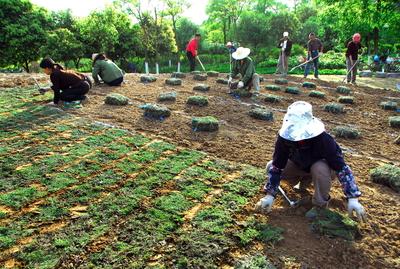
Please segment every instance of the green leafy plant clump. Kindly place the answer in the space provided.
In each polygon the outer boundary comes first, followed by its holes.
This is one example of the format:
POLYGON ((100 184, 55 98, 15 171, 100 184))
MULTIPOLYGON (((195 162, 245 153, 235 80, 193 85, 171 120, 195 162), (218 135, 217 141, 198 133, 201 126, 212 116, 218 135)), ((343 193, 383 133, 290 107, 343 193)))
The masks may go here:
POLYGON ((208 105, 209 101, 208 103, 208 98, 201 96, 192 96, 187 99, 187 104, 190 104, 200 106, 200 107, 208 105))

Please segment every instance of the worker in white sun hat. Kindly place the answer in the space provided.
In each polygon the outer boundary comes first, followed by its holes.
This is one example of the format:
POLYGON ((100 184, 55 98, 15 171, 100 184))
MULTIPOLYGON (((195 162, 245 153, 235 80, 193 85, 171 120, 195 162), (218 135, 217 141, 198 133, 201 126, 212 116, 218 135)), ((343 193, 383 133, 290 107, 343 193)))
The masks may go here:
POLYGON ((366 221, 366 213, 363 207, 358 200, 361 195, 361 191, 357 187, 352 170, 344 161, 340 147, 331 135, 326 132, 324 124, 312 115, 312 105, 303 101, 298 101, 289 106, 287 112, 284 117, 282 126, 278 133, 272 160, 268 163, 266 167, 268 174, 267 181, 264 187, 264 191, 267 195, 256 204, 255 210, 262 213, 269 212, 273 205, 274 199, 277 194, 281 179, 286 181, 295 185, 300 181, 304 181, 308 186, 312 181, 314 185, 314 192, 312 200, 313 208, 306 213, 306 217, 316 217, 323 208, 327 208, 331 197, 329 193, 332 185, 332 181, 336 178, 340 181, 342 190, 348 200, 348 210, 350 217, 356 212, 358 221, 366 221))
POLYGON ((289 38, 289 34, 288 32, 284 32, 283 34, 283 38, 279 40, 277 47, 280 49, 280 52, 277 67, 275 74, 279 74, 280 70, 282 70, 282 75, 287 75, 288 67, 292 46, 292 42, 289 38))
POLYGON ((236 60, 234 66, 231 71, 228 81, 228 83, 230 90, 239 88, 245 90, 250 91, 251 87, 254 87, 254 91, 252 99, 257 99, 259 94, 260 88, 260 80, 259 75, 255 72, 255 68, 252 59, 247 56, 251 53, 249 48, 239 47, 233 54, 232 52, 232 57, 236 60), (235 82, 231 80, 239 74, 242 76, 240 80, 235 82))

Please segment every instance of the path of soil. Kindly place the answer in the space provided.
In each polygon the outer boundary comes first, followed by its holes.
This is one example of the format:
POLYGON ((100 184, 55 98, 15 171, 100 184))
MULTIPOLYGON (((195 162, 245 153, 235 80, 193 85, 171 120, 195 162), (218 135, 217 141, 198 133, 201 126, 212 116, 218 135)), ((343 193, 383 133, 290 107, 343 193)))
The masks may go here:
MULTIPOLYGON (((273 104, 247 98, 237 98, 227 94, 227 85, 215 83, 216 78, 209 77, 205 82, 195 81, 189 73, 181 86, 172 86, 165 84, 165 79, 171 78, 170 74, 157 75, 158 81, 151 83, 140 82, 140 74, 127 74, 125 83, 119 87, 103 87, 95 86, 89 94, 90 100, 83 109, 69 111, 74 115, 117 126, 182 146, 205 152, 210 155, 231 161, 251 164, 262 168, 272 157, 274 142, 287 107, 295 101, 302 100, 312 103, 314 115, 324 122, 328 131, 339 125, 344 125, 356 128, 362 133, 359 139, 336 138, 344 151, 346 160, 354 172, 359 186, 363 193, 361 201, 367 211, 369 219, 368 223, 362 225, 363 238, 355 242, 348 242, 339 238, 330 238, 314 233, 309 227, 309 220, 305 216, 305 212, 311 208, 311 204, 295 209, 290 208, 282 196, 278 196, 273 209, 268 216, 268 224, 284 228, 284 240, 275 245, 273 251, 276 261, 282 264, 282 268, 398 268, 400 264, 400 225, 399 210, 400 194, 388 187, 374 183, 369 180, 368 171, 382 164, 400 164, 399 155, 400 146, 393 142, 400 134, 400 130, 388 126, 388 116, 400 116, 400 112, 384 110, 379 107, 381 102, 394 101, 400 103, 400 91, 373 88, 349 85, 356 100, 354 104, 346 104, 344 114, 335 114, 323 111, 323 106, 329 102, 334 102, 340 95, 335 90, 339 83, 288 76, 289 86, 299 86, 303 93, 298 95, 283 92, 268 92, 264 86, 274 84, 276 76, 264 75, 261 92, 282 96, 281 102, 273 104), (172 115, 162 120, 152 119, 143 115, 142 105, 156 102, 160 92, 177 92, 177 100, 162 103, 172 110, 172 115), (219 131, 209 133, 203 132, 194 132, 191 123, 192 117, 213 116, 221 122, 219 131), (131 99, 131 104, 126 106, 113 106, 104 104, 104 96, 111 93, 123 94, 131 99), (248 116, 248 111, 260 106, 272 109, 275 119, 267 121, 254 119, 248 116), (309 89, 300 87, 304 81, 316 83, 318 91, 325 92, 327 97, 323 99, 308 97, 309 89), (186 104, 187 98, 194 95, 202 95, 209 98, 209 106, 201 107, 186 104), (192 91, 195 84, 206 84, 212 87, 208 92, 192 91)), ((338 182, 335 182, 331 192, 332 200, 330 208, 346 213, 347 205, 338 182)), ((36 77, 42 83, 48 82, 49 78, 42 74, 14 75, 14 84, 6 87, 18 86, 18 80, 22 85, 33 84, 30 76, 36 77)), ((281 184, 293 201, 301 196, 293 192, 290 185, 281 184)), ((253 205, 263 196, 260 192, 246 208, 251 212, 253 205)), ((225 78, 227 74, 220 74, 219 78, 225 78)), ((271 250, 261 250, 270 255, 271 250)), ((50 103, 53 96, 48 93, 50 103)))

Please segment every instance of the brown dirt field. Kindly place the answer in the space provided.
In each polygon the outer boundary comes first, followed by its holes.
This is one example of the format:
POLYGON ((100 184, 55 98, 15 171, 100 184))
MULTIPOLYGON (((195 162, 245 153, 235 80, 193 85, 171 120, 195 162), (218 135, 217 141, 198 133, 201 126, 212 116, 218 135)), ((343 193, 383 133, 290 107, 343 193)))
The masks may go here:
MULTIPOLYGON (((345 160, 352 169, 363 195, 360 200, 368 213, 368 222, 361 225, 363 239, 353 242, 349 242, 340 238, 329 238, 313 232, 309 227, 310 220, 305 217, 305 212, 313 206, 309 204, 297 209, 292 209, 280 194, 277 198, 273 208, 267 217, 268 224, 284 228, 284 239, 269 249, 260 248, 269 258, 274 254, 273 260, 283 266, 279 268, 399 268, 400 264, 400 205, 400 194, 388 187, 371 182, 368 171, 383 164, 400 165, 399 155, 400 145, 393 142, 400 134, 400 129, 388 126, 388 116, 400 116, 400 112, 384 110, 379 106, 381 102, 394 101, 400 104, 400 91, 362 86, 348 85, 355 99, 355 104, 345 104, 345 114, 335 114, 323 111, 323 105, 335 101, 341 95, 335 91, 337 86, 347 86, 334 81, 342 80, 342 75, 331 81, 321 75, 322 80, 306 79, 296 76, 288 76, 289 86, 299 86, 302 92, 299 96, 282 91, 272 92, 265 89, 265 85, 271 85, 278 76, 270 75, 263 75, 261 94, 270 94, 282 96, 281 102, 273 104, 247 98, 237 98, 226 93, 227 85, 214 83, 217 78, 208 77, 207 81, 195 81, 189 73, 181 86, 173 86, 165 84, 165 79, 171 78, 170 74, 155 75, 159 79, 152 83, 144 83, 140 81, 140 74, 127 74, 123 85, 119 87, 105 87, 95 86, 89 93, 90 100, 83 109, 68 111, 73 115, 120 127, 185 147, 205 152, 210 155, 234 162, 248 163, 257 167, 264 167, 272 156, 274 143, 287 107, 295 101, 303 100, 313 104, 313 114, 325 123, 327 131, 331 131, 334 127, 344 125, 356 128, 361 132, 359 139, 336 138, 345 153, 345 160), (141 106, 151 103, 157 103, 157 97, 160 92, 177 92, 177 101, 161 102, 173 111, 171 115, 163 120, 152 119, 144 116, 141 106), (193 117, 213 116, 220 121, 220 129, 215 132, 194 132, 191 123, 193 117), (124 106, 113 106, 104 104, 104 96, 111 93, 123 94, 131 99, 131 104, 124 106), (273 111, 275 118, 267 121, 255 119, 248 116, 248 111, 259 106, 266 107, 273 111), (304 81, 316 83, 318 91, 326 93, 325 100, 307 96, 311 89, 300 87, 304 81), (209 105, 202 107, 186 104, 187 97, 201 95, 209 98, 209 105), (193 91, 192 87, 197 84, 206 84, 212 87, 208 92, 193 91)), ((332 201, 330 205, 331 209, 346 213, 347 205, 338 181, 335 181, 331 191, 332 201)), ((43 74, 15 74, 13 85, 18 87, 18 81, 32 85, 31 76, 36 77, 42 84, 50 80, 43 74)), ((293 192, 291 187, 283 182, 282 186, 292 200, 300 199, 300 194, 293 192)), ((263 196, 261 192, 246 207, 249 214, 253 214, 253 206, 263 196)), ((390 81, 390 85, 396 85, 399 79, 390 81)), ((52 101, 52 94, 48 93, 48 102, 52 101)), ((220 74, 219 78, 225 78, 227 74, 220 74)), ((393 89, 393 86, 383 88, 393 89)), ((374 86, 372 82, 367 85, 374 86)))

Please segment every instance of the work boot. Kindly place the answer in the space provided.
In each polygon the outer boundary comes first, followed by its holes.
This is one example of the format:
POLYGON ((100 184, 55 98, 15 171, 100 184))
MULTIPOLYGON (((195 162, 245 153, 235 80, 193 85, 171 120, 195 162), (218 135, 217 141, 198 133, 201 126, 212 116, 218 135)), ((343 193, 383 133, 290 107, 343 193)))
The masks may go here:
POLYGON ((300 181, 300 182, 293 187, 294 191, 298 192, 302 192, 306 191, 309 186, 311 185, 312 181, 312 177, 310 176, 304 176, 300 181))

